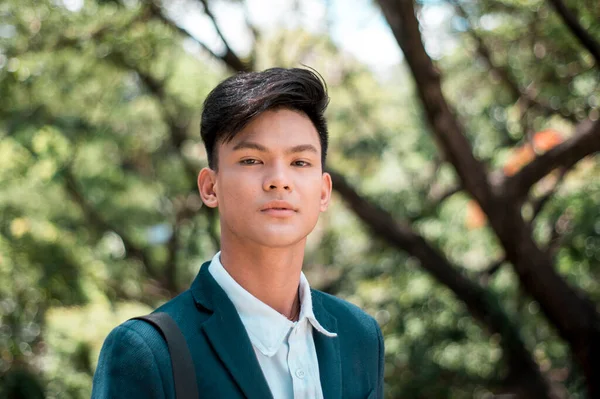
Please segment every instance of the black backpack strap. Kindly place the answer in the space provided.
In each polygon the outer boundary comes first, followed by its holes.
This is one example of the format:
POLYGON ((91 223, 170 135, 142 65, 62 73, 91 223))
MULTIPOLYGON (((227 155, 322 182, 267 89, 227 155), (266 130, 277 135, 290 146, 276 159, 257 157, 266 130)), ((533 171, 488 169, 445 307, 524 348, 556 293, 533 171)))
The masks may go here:
POLYGON ((161 334, 165 340, 170 354, 174 381, 176 399, 199 399, 195 370, 191 355, 184 336, 174 320, 166 313, 158 312, 142 316, 131 318, 145 321, 154 326, 161 334))

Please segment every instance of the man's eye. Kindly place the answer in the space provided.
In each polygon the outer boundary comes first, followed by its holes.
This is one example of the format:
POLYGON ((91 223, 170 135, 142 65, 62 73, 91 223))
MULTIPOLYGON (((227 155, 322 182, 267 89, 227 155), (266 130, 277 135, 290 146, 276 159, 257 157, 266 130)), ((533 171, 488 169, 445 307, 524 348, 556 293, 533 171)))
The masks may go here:
POLYGON ((307 167, 311 165, 310 163, 305 161, 299 160, 298 161, 294 161, 293 165, 294 164, 296 166, 303 167, 307 167))
POLYGON ((245 159, 240 161, 240 164, 245 165, 254 165, 259 163, 260 162, 256 159, 245 159))

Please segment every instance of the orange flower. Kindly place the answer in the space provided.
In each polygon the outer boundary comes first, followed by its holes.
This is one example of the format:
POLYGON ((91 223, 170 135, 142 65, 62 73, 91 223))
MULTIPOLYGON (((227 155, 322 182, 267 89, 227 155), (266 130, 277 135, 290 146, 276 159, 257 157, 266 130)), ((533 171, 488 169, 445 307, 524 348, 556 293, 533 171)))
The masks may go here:
POLYGON ((533 143, 536 153, 545 152, 549 150, 559 144, 563 142, 563 138, 558 132, 552 129, 547 129, 536 133, 533 138, 533 143))
POLYGON ((514 148, 503 169, 505 175, 512 176, 535 158, 536 153, 542 153, 547 151, 564 141, 560 133, 552 129, 545 129, 534 134, 532 142, 533 146, 529 143, 526 143, 519 147, 514 148))
POLYGON ((483 227, 487 222, 487 218, 485 214, 481 209, 476 201, 470 200, 467 204, 466 220, 465 220, 467 228, 471 230, 483 227))

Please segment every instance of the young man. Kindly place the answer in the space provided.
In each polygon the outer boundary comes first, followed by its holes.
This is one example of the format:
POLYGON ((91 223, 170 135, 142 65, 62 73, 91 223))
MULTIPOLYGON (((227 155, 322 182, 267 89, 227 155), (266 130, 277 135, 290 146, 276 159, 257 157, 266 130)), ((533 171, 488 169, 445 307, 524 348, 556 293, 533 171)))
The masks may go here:
MULTIPOLYGON (((221 251, 202 267, 191 288, 156 310, 170 314, 182 331, 193 358, 201 398, 383 398, 383 339, 376 321, 357 307, 342 300, 310 288, 302 270, 306 238, 314 228, 320 213, 328 208, 332 187, 331 179, 324 169, 328 140, 327 126, 323 114, 328 103, 326 89, 317 75, 309 70, 273 68, 262 72, 238 74, 221 82, 207 97, 203 108, 201 130, 210 166, 201 170, 198 177, 199 193, 205 205, 219 210, 221 231, 221 251)), ((130 320, 113 330, 104 344, 94 379, 92 398, 174 398, 173 376, 168 349, 160 333, 144 321, 130 320)))

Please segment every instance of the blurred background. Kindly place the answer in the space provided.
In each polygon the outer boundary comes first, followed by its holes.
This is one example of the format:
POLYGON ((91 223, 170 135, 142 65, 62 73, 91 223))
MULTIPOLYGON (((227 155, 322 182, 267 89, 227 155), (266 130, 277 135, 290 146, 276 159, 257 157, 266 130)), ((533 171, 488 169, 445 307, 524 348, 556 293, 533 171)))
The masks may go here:
POLYGON ((313 287, 338 295, 364 308, 379 321, 386 339, 386 398, 600 398, 600 157, 600 3, 596 0, 398 0, 154 0, 3 0, 0 4, 0 398, 88 398, 99 351, 108 331, 131 316, 144 314, 188 287, 203 261, 209 260, 219 248, 218 214, 202 206, 196 190, 196 173, 208 163, 198 130, 202 100, 219 81, 235 72, 307 65, 323 74, 332 100, 327 112, 331 138, 328 166, 334 178, 334 202, 309 239, 304 269, 313 287))

